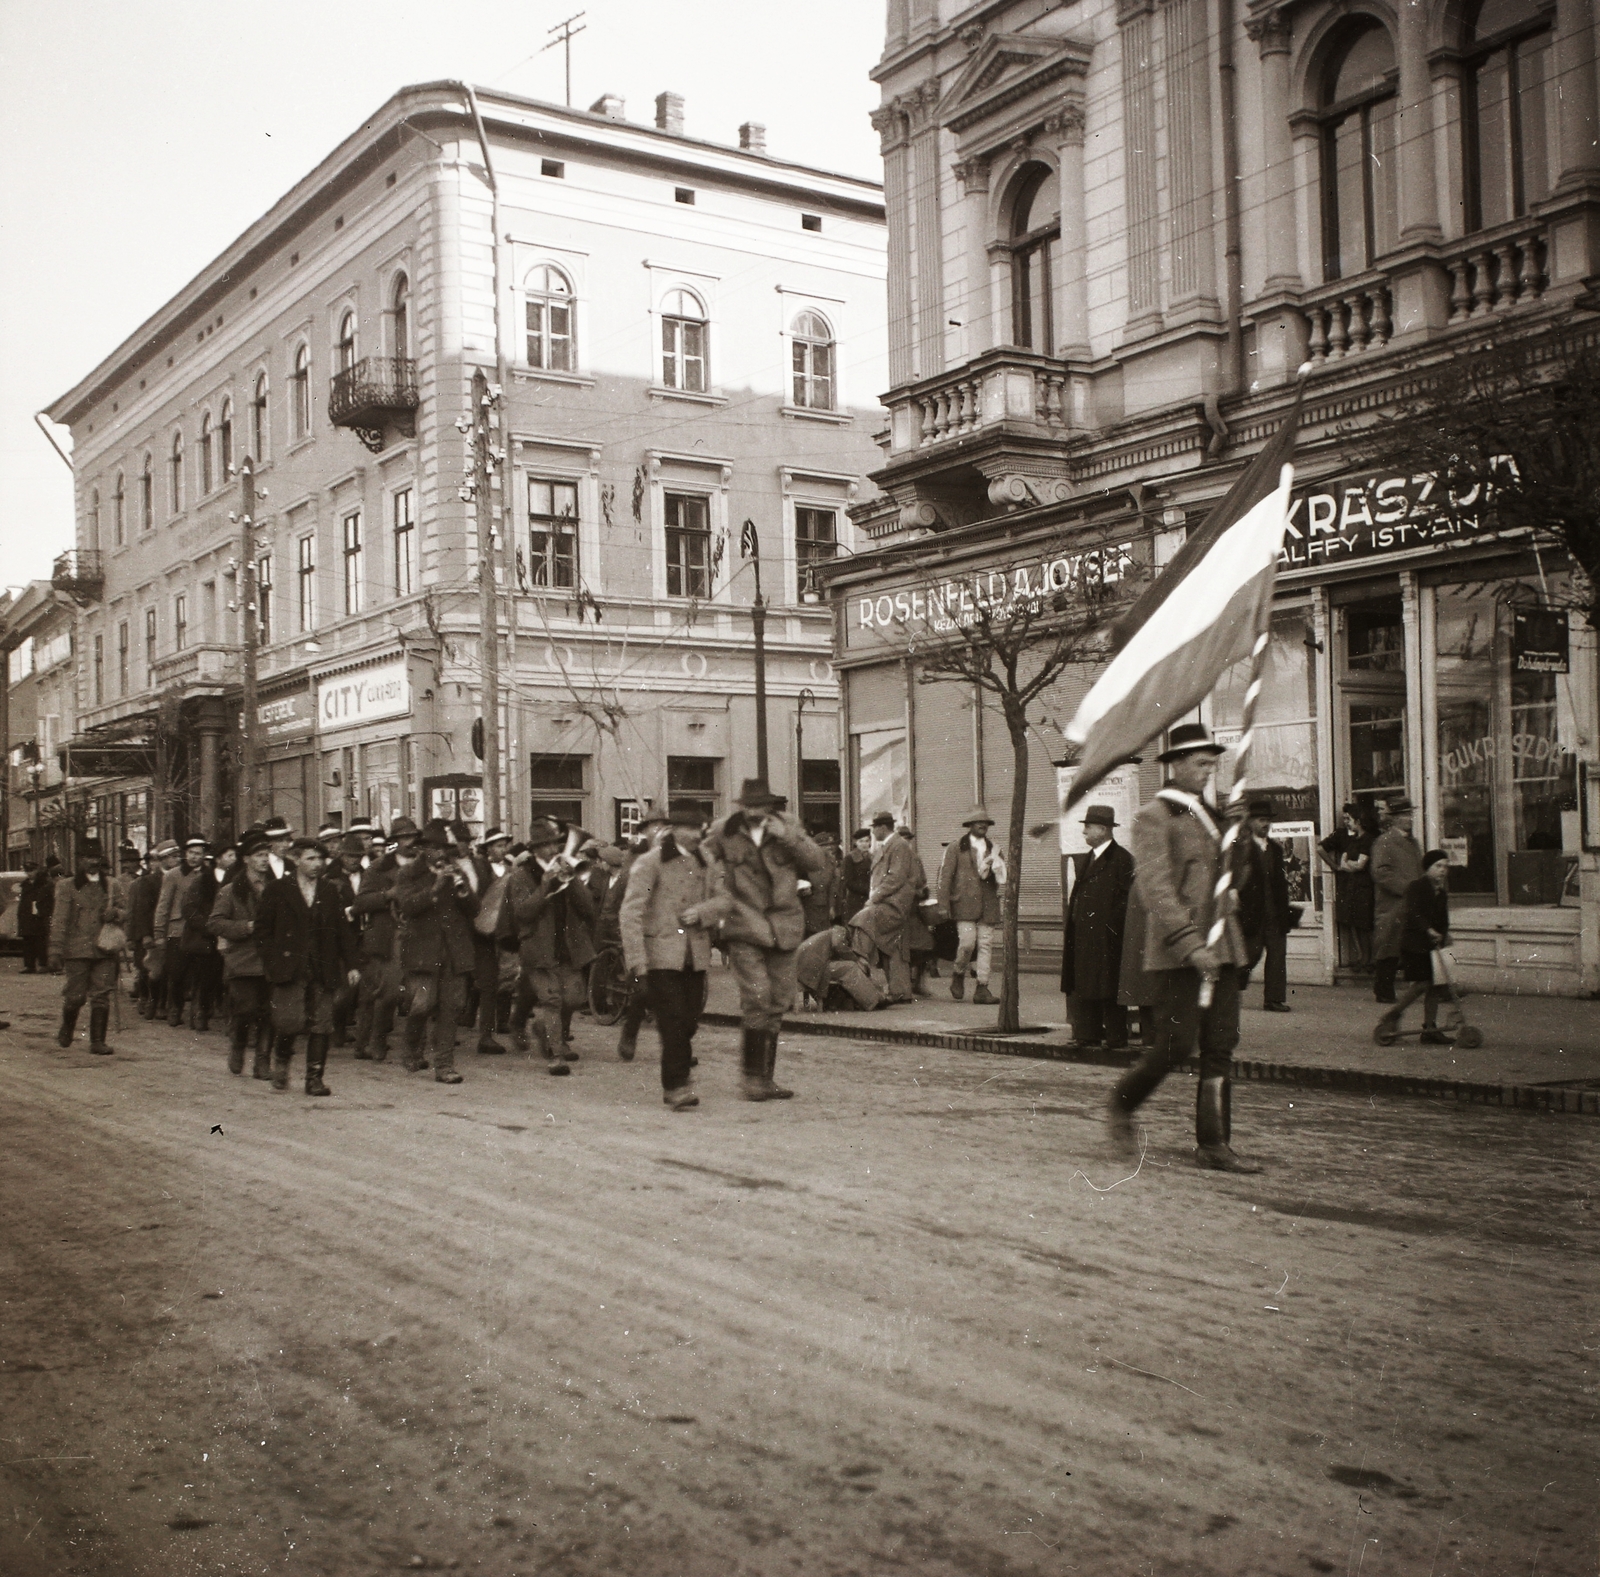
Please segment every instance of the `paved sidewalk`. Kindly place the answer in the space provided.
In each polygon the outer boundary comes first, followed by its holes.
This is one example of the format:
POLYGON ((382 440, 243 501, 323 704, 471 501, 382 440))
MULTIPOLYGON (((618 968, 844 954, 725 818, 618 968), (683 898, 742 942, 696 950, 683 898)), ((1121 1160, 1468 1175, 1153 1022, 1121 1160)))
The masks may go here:
MULTIPOLYGON (((1468 1020, 1482 1030, 1485 1044, 1476 1050, 1420 1045, 1414 1035, 1387 1048, 1374 1043, 1370 1033, 1381 1010, 1366 987, 1291 987, 1291 1014, 1263 1013, 1259 980, 1248 992, 1237 1056, 1240 1076, 1359 1087, 1415 1085, 1414 1093, 1459 1098, 1490 1098, 1451 1091, 1543 1091, 1505 1102, 1600 1112, 1600 1004, 1587 999, 1492 995, 1470 995, 1465 1004, 1468 1020)), ((929 982, 929 997, 873 1013, 792 1013, 786 1026, 795 1032, 849 1037, 944 1041, 953 1036, 977 1050, 1120 1064, 1130 1059, 1073 1052, 1062 998, 1053 975, 1023 974, 1021 981, 1022 1035, 992 1039, 998 1010, 950 1000, 947 978, 929 982)), ((730 971, 713 968, 707 1013, 713 1023, 737 1016, 737 990, 730 971)), ((1421 1026, 1420 1004, 1408 1013, 1407 1027, 1421 1026)))

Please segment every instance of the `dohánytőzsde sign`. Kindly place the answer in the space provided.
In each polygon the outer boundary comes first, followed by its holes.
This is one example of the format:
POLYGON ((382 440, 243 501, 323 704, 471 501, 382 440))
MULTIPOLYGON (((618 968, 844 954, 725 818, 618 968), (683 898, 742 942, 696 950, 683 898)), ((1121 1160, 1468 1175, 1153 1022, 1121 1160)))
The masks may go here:
POLYGON ((1384 473, 1337 478, 1293 490, 1279 571, 1304 569, 1472 539, 1490 534, 1495 529, 1486 509, 1479 514, 1473 506, 1487 504, 1494 487, 1490 478, 1451 499, 1448 483, 1429 471, 1407 474, 1384 473))
POLYGON ((371 721, 409 714, 411 697, 406 661, 401 658, 379 666, 321 680, 317 688, 317 715, 322 733, 358 726, 371 721))
POLYGON ((1122 542, 1071 553, 1047 552, 992 568, 979 568, 927 578, 879 592, 855 592, 849 597, 846 644, 860 646, 869 642, 910 639, 920 634, 948 635, 966 627, 985 611, 993 619, 1004 619, 1028 606, 1037 607, 1053 597, 1076 594, 1087 584, 1106 586, 1121 582, 1135 563, 1133 542, 1122 542))

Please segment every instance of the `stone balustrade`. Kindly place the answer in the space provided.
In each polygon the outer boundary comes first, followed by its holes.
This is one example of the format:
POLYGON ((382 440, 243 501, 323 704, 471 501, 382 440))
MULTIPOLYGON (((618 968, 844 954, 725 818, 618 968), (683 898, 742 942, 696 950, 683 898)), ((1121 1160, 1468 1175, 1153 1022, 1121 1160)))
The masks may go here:
POLYGON ((887 398, 891 414, 891 451, 897 455, 971 437, 1001 424, 1015 424, 1051 435, 1066 436, 1072 429, 1067 377, 1059 362, 1021 350, 1001 347, 942 375, 896 390, 887 398))
POLYGON ((1548 281, 1548 245, 1543 226, 1524 219, 1513 224, 1478 233, 1452 245, 1446 259, 1451 275, 1450 324, 1507 312, 1539 300, 1548 281))

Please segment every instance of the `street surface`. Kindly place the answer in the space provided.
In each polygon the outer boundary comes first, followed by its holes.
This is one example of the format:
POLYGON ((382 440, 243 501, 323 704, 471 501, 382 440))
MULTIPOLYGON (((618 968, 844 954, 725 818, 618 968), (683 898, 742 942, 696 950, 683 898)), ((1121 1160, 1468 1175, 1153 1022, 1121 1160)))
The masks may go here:
POLYGON ((1194 1083, 1174 1078, 1150 1105, 1143 1163, 1120 1167, 1100 1143, 1109 1071, 924 1048, 786 1038, 778 1072, 800 1095, 783 1105, 738 1102, 736 1034, 702 1034, 699 1111, 664 1110, 647 1028, 638 1064, 614 1061, 612 1034, 579 1019, 576 1077, 552 1081, 535 1060, 464 1055, 461 1087, 334 1054, 324 1101, 227 1075, 223 1037, 144 1025, 124 1002, 115 1058, 54 1047, 59 980, 22 980, 3 963, 0 1118, 0 1571, 10 1577, 479 1572, 491 1577, 984 1577, 1028 1573, 1556 1577, 1597 1571, 1595 1187, 1600 1129, 1593 1119, 1246 1085, 1235 1089, 1235 1144, 1269 1166, 1259 1179, 1199 1173, 1188 1160, 1194 1083))

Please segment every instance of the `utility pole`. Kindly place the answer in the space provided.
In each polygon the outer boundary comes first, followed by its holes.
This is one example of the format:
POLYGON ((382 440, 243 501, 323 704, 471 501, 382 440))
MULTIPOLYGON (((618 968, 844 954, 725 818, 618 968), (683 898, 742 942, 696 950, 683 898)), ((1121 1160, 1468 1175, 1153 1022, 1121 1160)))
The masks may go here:
POLYGON ((504 456, 500 424, 501 385, 491 383, 480 367, 473 374, 471 419, 457 424, 464 433, 471 433, 471 483, 460 490, 463 499, 474 503, 477 529, 480 629, 481 703, 485 827, 501 825, 500 780, 498 602, 495 572, 495 533, 500 473, 504 456))
POLYGON ((571 41, 576 34, 586 30, 583 25, 575 28, 571 25, 584 17, 587 12, 579 12, 550 28, 547 32, 561 35, 552 39, 540 52, 545 52, 557 46, 564 46, 565 58, 565 103, 568 108, 572 106, 571 41))
POLYGON ((255 495, 252 457, 243 455, 238 466, 241 488, 239 523, 241 531, 239 584, 243 631, 241 659, 242 677, 242 703, 241 756, 235 831, 241 831, 257 820, 256 809, 259 748, 258 741, 257 661, 259 638, 257 568, 254 513, 255 495))
POLYGON ((760 576, 759 538, 753 520, 748 518, 743 522, 740 541, 741 556, 753 562, 755 591, 752 613, 754 639, 757 776, 768 785, 768 750, 764 632, 767 609, 762 596, 760 576))

